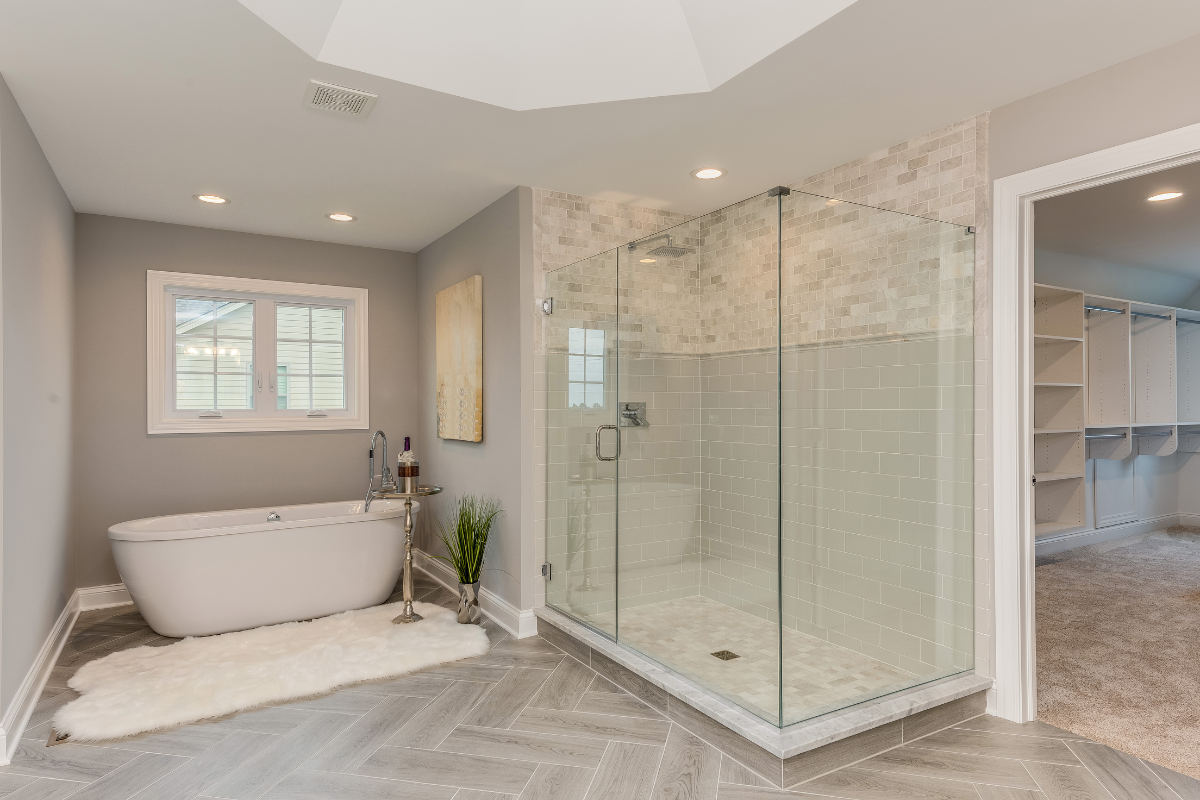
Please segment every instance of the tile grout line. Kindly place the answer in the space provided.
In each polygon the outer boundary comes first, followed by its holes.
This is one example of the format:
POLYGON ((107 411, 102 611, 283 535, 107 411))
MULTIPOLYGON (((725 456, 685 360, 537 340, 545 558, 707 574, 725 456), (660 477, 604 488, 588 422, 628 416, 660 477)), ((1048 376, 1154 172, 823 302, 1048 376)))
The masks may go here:
POLYGON ((583 795, 584 800, 589 796, 591 791, 600 772, 600 769, 612 746, 612 742, 610 739, 606 744, 605 750, 601 757, 600 761, 593 773, 592 779, 583 795))

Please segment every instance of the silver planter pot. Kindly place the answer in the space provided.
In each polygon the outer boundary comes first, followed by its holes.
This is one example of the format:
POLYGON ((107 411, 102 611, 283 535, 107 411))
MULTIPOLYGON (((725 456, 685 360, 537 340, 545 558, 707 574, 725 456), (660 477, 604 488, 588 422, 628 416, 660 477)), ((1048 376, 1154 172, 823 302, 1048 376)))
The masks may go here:
POLYGON ((457 621, 463 624, 474 624, 478 623, 482 615, 478 600, 479 592, 479 581, 468 584, 459 583, 459 603, 457 621))

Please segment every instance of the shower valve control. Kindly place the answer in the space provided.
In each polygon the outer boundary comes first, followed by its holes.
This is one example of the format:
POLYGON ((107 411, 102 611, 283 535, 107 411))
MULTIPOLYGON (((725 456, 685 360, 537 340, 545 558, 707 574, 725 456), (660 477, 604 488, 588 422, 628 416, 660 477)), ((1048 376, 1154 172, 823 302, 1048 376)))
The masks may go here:
POLYGON ((619 405, 619 411, 620 415, 619 424, 622 427, 648 427, 645 402, 621 402, 619 405))

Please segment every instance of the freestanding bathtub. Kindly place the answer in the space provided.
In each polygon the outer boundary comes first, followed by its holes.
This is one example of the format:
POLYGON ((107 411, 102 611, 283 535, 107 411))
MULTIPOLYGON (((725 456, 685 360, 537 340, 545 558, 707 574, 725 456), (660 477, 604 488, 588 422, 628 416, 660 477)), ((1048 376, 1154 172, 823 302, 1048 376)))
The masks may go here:
MULTIPOLYGON (((122 579, 143 617, 157 633, 171 637, 208 635, 321 616, 377 605, 388 599, 402 570, 404 549, 404 505, 400 500, 374 500, 366 512, 362 500, 158 517, 120 523, 109 528, 112 551, 122 579)), ((420 504, 413 502, 414 519, 420 504)))

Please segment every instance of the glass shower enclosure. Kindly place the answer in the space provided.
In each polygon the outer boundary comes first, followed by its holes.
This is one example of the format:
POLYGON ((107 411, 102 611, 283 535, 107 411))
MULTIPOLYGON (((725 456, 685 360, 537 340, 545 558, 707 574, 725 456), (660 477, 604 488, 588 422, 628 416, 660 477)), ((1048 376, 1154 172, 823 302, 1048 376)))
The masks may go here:
POLYGON ((547 604, 761 718, 781 727, 973 668, 974 614, 973 563, 973 233, 961 226, 780 188, 546 274, 543 296, 553 298, 552 314, 544 317, 540 345, 546 502, 547 604))

